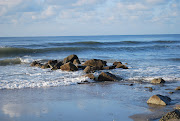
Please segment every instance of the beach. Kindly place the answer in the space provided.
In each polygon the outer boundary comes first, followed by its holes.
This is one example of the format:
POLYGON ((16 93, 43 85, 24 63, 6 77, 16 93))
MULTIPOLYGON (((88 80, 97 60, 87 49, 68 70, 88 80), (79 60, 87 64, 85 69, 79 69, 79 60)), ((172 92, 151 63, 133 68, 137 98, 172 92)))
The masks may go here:
POLYGON ((116 35, 110 36, 68 36, 46 37, 0 37, 0 101, 0 120, 5 121, 75 121, 139 121, 150 120, 155 121, 160 119, 166 113, 173 110, 175 105, 180 104, 179 90, 175 90, 180 84, 180 65, 179 61, 180 49, 180 35, 116 35), (96 70, 93 73, 96 78, 103 72, 113 74, 119 78, 115 81, 97 81, 84 76, 86 74, 82 68, 75 71, 65 71, 61 69, 53 70, 50 68, 43 69, 35 66, 31 66, 32 62, 37 61, 44 65, 50 60, 54 60, 63 61, 68 55, 76 54, 82 64, 91 59, 100 59, 107 62, 107 66, 112 66, 114 62, 123 62, 121 63, 129 68, 127 69, 120 68, 108 69, 102 69, 96 70), (152 96, 159 94, 172 98, 170 104, 166 106, 154 106, 147 104, 147 100, 152 96), (156 78, 162 78, 166 82, 162 84, 152 84, 151 81, 156 78), (81 83, 86 81, 90 83, 81 83))

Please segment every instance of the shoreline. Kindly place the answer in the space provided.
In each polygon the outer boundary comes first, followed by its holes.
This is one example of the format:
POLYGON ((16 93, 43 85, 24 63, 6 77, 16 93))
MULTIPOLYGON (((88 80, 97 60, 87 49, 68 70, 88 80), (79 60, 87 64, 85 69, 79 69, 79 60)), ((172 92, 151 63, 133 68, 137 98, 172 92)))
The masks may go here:
POLYGON ((107 121, 119 121, 123 120, 130 121, 134 120, 135 121, 142 119, 143 120, 153 116, 154 111, 157 112, 160 110, 163 112, 167 112, 167 110, 171 109, 173 105, 169 105, 164 108, 158 109, 154 107, 150 107, 146 102, 150 95, 157 93, 158 89, 151 92, 143 87, 141 86, 146 86, 149 84, 143 84, 135 83, 131 87, 128 82, 103 82, 101 83, 96 83, 75 85, 61 86, 57 87, 37 88, 31 88, 19 89, 7 90, 9 89, 0 90, 1 95, 0 96, 1 100, 0 105, 0 120, 6 119, 6 121, 11 121, 12 119, 15 121, 31 121, 29 120, 40 121, 59 120, 66 121, 64 120, 73 121, 81 121, 85 120, 90 121, 94 120, 107 121))

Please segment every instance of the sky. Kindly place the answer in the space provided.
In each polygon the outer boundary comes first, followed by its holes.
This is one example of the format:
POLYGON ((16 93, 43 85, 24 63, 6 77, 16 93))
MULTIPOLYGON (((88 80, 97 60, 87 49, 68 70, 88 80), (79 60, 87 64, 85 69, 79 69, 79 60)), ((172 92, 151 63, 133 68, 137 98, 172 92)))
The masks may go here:
POLYGON ((0 0, 0 36, 4 37, 5 36, 9 37, 14 36, 70 36, 93 35, 121 35, 162 34, 180 34, 180 0, 0 0))

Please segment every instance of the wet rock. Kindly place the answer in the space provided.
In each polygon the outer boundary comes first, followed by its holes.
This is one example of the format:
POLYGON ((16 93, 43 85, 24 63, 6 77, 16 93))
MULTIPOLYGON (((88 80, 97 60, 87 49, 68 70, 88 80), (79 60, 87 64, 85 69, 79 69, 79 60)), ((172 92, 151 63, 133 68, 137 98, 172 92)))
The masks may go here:
POLYGON ((40 65, 40 63, 36 61, 34 61, 29 65, 33 67, 34 66, 40 65))
POLYGON ((119 63, 120 64, 117 64, 115 68, 119 68, 128 69, 128 67, 124 65, 119 63))
POLYGON ((149 104, 163 105, 167 105, 170 104, 171 99, 169 97, 160 95, 153 95, 152 98, 151 96, 147 102, 149 104))
POLYGON ((116 76, 108 72, 101 72, 101 74, 99 76, 97 81, 117 81, 118 80, 116 76))
POLYGON ((104 70, 116 69, 114 68, 117 66, 114 65, 112 66, 105 66, 101 68, 104 70))
POLYGON ((107 66, 106 65, 107 62, 99 59, 90 59, 92 60, 88 60, 82 65, 89 66, 96 67, 100 69, 102 69, 103 66, 107 66))
POLYGON ((66 71, 77 71, 78 69, 73 63, 69 62, 65 64, 60 67, 61 70, 66 71))
POLYGON ((78 59, 74 59, 73 63, 74 65, 78 65, 81 64, 80 60, 78 59))
POLYGON ((113 65, 117 66, 119 64, 123 64, 120 62, 114 62, 113 65))
POLYGON ((176 90, 180 90, 180 86, 175 89, 176 90))
POLYGON ((151 93, 154 89, 151 87, 145 87, 143 88, 148 88, 151 93))
POLYGON ((174 109, 180 110, 180 105, 176 105, 174 109))
MULTIPOLYGON (((63 64, 64 62, 64 64, 69 62, 73 63, 74 60, 77 59, 76 61, 79 60, 79 59, 77 55, 73 54, 74 55, 69 55, 68 57, 64 58, 63 64)), ((79 62, 80 62, 81 61, 79 61, 79 62)))
POLYGON ((159 121, 170 121, 171 120, 172 121, 176 119, 180 119, 180 111, 179 110, 175 110, 171 112, 169 112, 160 119, 159 121))
POLYGON ((161 78, 157 78, 155 79, 154 79, 150 82, 153 84, 159 84, 166 83, 164 82, 166 81, 161 78))
POLYGON ((97 70, 101 70, 100 69, 99 67, 95 67, 87 66, 83 71, 86 73, 93 73, 97 70))
POLYGON ((93 80, 95 80, 95 76, 92 74, 86 74, 85 77, 87 77, 93 80))
POLYGON ((51 68, 50 67, 48 63, 47 63, 46 63, 40 67, 43 69, 51 68))
POLYGON ((168 92, 169 94, 173 94, 175 92, 168 92))
POLYGON ((135 84, 130 84, 127 86, 133 86, 135 84))
POLYGON ((54 66, 57 62, 57 60, 50 60, 49 59, 48 64, 50 67, 51 68, 55 67, 54 66))
POLYGON ((75 66, 79 69, 83 69, 83 70, 87 67, 80 64, 79 64, 75 66))
POLYGON ((59 61, 61 62, 56 63, 52 69, 50 70, 55 70, 60 69, 60 68, 63 64, 63 62, 59 61))

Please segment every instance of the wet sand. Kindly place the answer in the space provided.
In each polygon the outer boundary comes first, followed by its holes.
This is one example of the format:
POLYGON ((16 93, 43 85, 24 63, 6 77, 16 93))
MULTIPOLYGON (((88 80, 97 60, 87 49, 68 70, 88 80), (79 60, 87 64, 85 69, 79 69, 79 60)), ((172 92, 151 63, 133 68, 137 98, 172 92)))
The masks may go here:
MULTIPOLYGON (((27 89, 0 90, 0 121, 123 121, 142 120, 147 119, 147 114, 152 114, 154 108, 146 104, 147 100, 151 94, 151 92, 145 90, 140 88, 140 84, 135 85, 133 86, 129 86, 123 83, 118 82, 98 83, 89 84, 73 85, 56 87, 42 88, 25 88, 27 89)), ((160 110, 164 110, 163 106, 160 110)), ((168 109, 168 107, 165 108, 168 109)))

